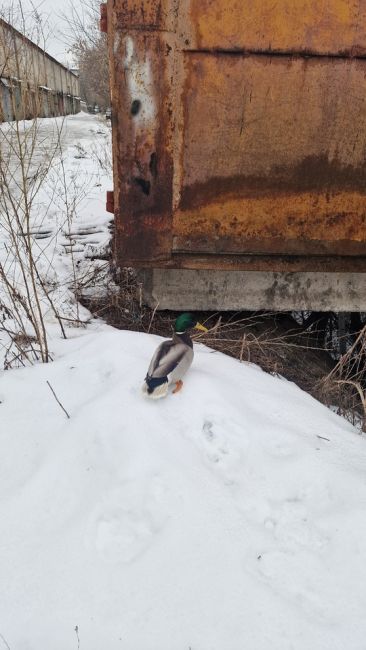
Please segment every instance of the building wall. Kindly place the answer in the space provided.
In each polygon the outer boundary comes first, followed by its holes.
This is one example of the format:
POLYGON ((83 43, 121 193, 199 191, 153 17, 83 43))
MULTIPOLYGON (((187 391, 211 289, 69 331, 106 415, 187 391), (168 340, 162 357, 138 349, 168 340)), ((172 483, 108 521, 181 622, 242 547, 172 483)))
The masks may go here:
POLYGON ((49 117, 79 112, 80 108, 79 85, 79 80, 77 76, 6 22, 0 19, 0 121, 10 121, 14 119, 30 119, 34 117, 49 117))

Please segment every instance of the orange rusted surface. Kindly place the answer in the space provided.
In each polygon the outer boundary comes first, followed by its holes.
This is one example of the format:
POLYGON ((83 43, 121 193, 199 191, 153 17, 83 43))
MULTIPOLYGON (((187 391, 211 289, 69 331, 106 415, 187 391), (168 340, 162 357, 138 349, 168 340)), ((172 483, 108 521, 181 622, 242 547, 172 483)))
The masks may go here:
POLYGON ((171 260, 159 265, 166 268, 208 270, 222 270, 266 271, 282 273, 307 272, 317 273, 338 271, 344 273, 366 273, 366 256, 347 256, 323 255, 319 256, 303 255, 293 255, 289 256, 277 255, 252 254, 248 255, 242 254, 231 255, 191 254, 175 254, 171 260))
POLYGON ((228 50, 241 49, 268 52, 305 52, 325 54, 366 54, 366 4, 365 0, 198 0, 190 0, 190 11, 192 29, 197 49, 215 49, 228 50))
POLYGON ((103 2, 100 6, 100 31, 104 33, 108 33, 107 18, 107 4, 103 2))
POLYGON ((114 201, 114 192, 112 191, 107 191, 106 196, 106 211, 114 214, 115 210, 114 201))
POLYGON ((330 66, 328 60, 265 56, 215 55, 201 54, 186 54, 186 73, 185 90, 182 100, 184 107, 184 136, 183 171, 180 203, 174 215, 174 249, 211 252, 313 253, 334 252, 340 254, 366 253, 366 166, 364 156, 366 140, 366 99, 359 90, 365 87, 365 62, 333 59, 330 66))
POLYGON ((115 251, 118 264, 146 267, 239 268, 282 270, 320 270, 323 262, 328 270, 362 268, 366 255, 366 59, 366 0, 250 0, 108 0, 108 35, 111 69, 115 203, 115 251))
POLYGON ((153 29, 158 31, 163 30, 169 31, 173 29, 175 24, 176 19, 175 2, 171 0, 117 0, 114 4, 114 10, 117 23, 119 28, 131 30, 136 29, 153 29))
POLYGON ((118 252, 117 257, 124 262, 130 260, 153 260, 157 262, 170 258, 172 237, 171 229, 172 217, 172 179, 174 166, 171 132, 172 109, 171 92, 171 82, 173 59, 173 48, 169 43, 169 33, 162 30, 164 19, 169 13, 163 11, 164 2, 136 2, 132 0, 117 0, 109 9, 109 46, 111 65, 113 130, 113 158, 115 193, 115 247, 118 252))
POLYGON ((332 253, 340 255, 366 254, 365 230, 365 197, 355 193, 348 196, 349 202, 346 213, 344 209, 344 197, 337 195, 328 200, 326 196, 316 196, 309 192, 290 197, 286 195, 259 199, 233 199, 221 204, 216 202, 186 212, 178 211, 175 217, 174 238, 174 251, 197 251, 209 253, 226 253, 315 254, 332 253))

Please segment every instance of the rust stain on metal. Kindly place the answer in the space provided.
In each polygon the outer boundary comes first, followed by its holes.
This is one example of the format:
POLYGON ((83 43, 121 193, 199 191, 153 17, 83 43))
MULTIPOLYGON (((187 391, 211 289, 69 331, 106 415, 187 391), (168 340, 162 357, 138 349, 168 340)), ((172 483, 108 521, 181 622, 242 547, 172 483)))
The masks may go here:
POLYGON ((366 56, 366 0, 333 0, 332 4, 313 0, 251 0, 108 0, 108 38, 111 64, 115 203, 115 250, 118 263, 144 267, 237 268, 280 270, 322 270, 321 261, 332 260, 327 270, 358 269, 366 252, 366 60, 352 57, 366 56))
POLYGON ((316 0, 253 0, 249 2, 241 0, 191 0, 190 5, 192 23, 196 33, 197 49, 248 50, 267 52, 297 52, 353 56, 357 53, 364 56, 366 52, 366 0, 334 0, 327 2, 316 0))
POLYGON ((174 250, 180 250, 240 253, 245 252, 307 253, 312 254, 321 248, 331 250, 339 254, 345 254, 357 248, 366 255, 366 196, 358 193, 347 193, 347 208, 345 209, 345 195, 334 194, 327 196, 306 192, 289 195, 285 193, 278 195, 273 192, 270 196, 238 198, 233 198, 226 201, 211 203, 184 211, 177 211, 174 224, 175 242, 174 250))
POLYGON ((149 259, 160 261, 171 257, 171 248, 173 151, 171 133, 172 110, 171 105, 172 48, 169 34, 163 31, 167 2, 140 2, 117 0, 114 5, 112 27, 109 33, 109 45, 112 64, 112 99, 114 119, 113 144, 116 215, 116 227, 115 244, 118 259, 124 260, 149 259))
POLYGON ((115 210, 114 201, 114 191, 107 191, 106 196, 106 211, 114 214, 115 210))
POLYGON ((100 31, 104 33, 108 33, 107 18, 107 4, 103 2, 100 6, 100 31))
POLYGON ((360 88, 365 86, 366 62, 335 60, 330 65, 323 60, 286 57, 266 57, 218 54, 186 54, 186 83, 184 95, 184 133, 183 178, 180 204, 174 215, 174 250, 218 253, 227 252, 286 253, 343 252, 366 252, 366 167, 364 156, 366 141, 366 98, 360 94, 360 88))
POLYGON ((349 272, 366 273, 366 256, 354 256, 350 257, 330 255, 308 256, 260 255, 215 255, 175 254, 171 260, 161 265, 167 268, 179 268, 209 270, 233 270, 290 272, 330 272, 334 271, 347 273, 349 272))
POLYGON ((117 23, 120 28, 124 28, 142 30, 169 30, 173 29, 175 18, 174 3, 170 0, 117 0, 115 3, 115 14, 117 23))

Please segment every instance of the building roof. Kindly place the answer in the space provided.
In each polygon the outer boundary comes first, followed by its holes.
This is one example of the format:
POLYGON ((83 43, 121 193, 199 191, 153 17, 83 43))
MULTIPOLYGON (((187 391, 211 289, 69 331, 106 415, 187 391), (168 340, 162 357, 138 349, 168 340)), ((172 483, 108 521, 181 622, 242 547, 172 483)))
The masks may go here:
POLYGON ((76 77, 78 76, 70 69, 56 59, 35 43, 30 39, 15 28, 9 23, 4 20, 4 19, 0 17, 0 24, 2 27, 11 31, 29 45, 38 50, 48 59, 55 63, 69 73, 76 77))

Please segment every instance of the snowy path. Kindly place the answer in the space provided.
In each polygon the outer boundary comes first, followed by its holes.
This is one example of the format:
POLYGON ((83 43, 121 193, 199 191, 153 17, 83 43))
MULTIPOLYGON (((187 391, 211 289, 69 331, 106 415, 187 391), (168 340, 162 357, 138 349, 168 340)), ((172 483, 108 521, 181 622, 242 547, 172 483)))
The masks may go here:
MULTIPOLYGON (((43 118, 36 121, 26 121, 18 123, 18 130, 15 122, 0 124, 0 140, 2 153, 9 163, 9 172, 16 180, 20 180, 19 158, 21 149, 24 153, 24 161, 26 165, 31 165, 30 172, 35 171, 45 161, 52 159, 55 153, 57 158, 69 148, 79 144, 86 143, 90 148, 91 135, 98 132, 102 135, 106 130, 100 118, 83 113, 71 116, 55 118, 43 118)), ((77 148, 74 153, 77 154, 77 148)))
POLYGON ((12 650, 72 650, 77 648, 76 625, 81 647, 90 650, 245 650, 364 650, 366 634, 364 607, 366 599, 366 443, 352 427, 290 383, 200 346, 183 392, 156 403, 143 399, 139 390, 149 360, 158 340, 154 336, 118 331, 97 323, 65 342, 54 340, 55 363, 0 375, 1 458, 0 491, 0 575, 1 579, 0 630, 12 650), (72 418, 68 421, 49 390, 45 380, 49 380, 72 418))
MULTIPOLYGON (((32 122, 24 122, 22 148, 27 142, 27 150, 32 152, 27 159, 29 166, 29 196, 34 189, 32 173, 36 170, 41 174, 45 174, 41 187, 32 200, 30 223, 30 233, 33 239, 33 253, 37 261, 39 271, 60 313, 66 317, 75 317, 75 301, 69 290, 80 289, 99 270, 107 265, 98 259, 105 256, 109 246, 112 216, 105 211, 106 191, 111 188, 111 170, 107 168, 110 155, 110 127, 96 116, 82 113, 64 118, 40 119, 35 141, 32 137, 32 122), (54 155, 54 145, 60 133, 61 146, 54 155), (53 162, 49 166, 49 158, 53 156, 53 162)), ((4 201, 0 201, 0 262, 8 275, 21 285, 21 276, 14 253, 4 201)), ((13 196, 20 200, 19 179, 19 164, 4 138, 15 138, 14 126, 4 123, 0 128, 1 150, 4 156, 9 155, 10 184, 13 196)), ((20 240, 27 234, 27 223, 21 230, 15 222, 16 237, 20 240)), ((2 298, 6 302, 5 293, 0 284, 0 304, 2 298)), ((24 216, 21 207, 19 213, 21 221, 24 216)), ((9 205, 9 212, 13 214, 13 207, 9 205)), ((49 317, 52 321, 53 317, 50 312, 49 317)))
MULTIPOLYGON (((96 237, 111 220, 111 216, 105 213, 105 193, 111 182, 109 173, 102 169, 98 157, 103 158, 110 147, 110 127, 100 118, 82 113, 64 118, 48 118, 40 120, 35 128, 33 122, 23 122, 24 126, 20 130, 20 145, 17 142, 17 135, 12 124, 2 124, 0 128, 1 150, 4 158, 8 158, 10 184, 13 188, 14 196, 19 195, 19 184, 21 184, 21 171, 19 166, 20 146, 24 153, 25 163, 29 168, 29 179, 37 171, 42 174, 44 170, 49 171, 34 202, 32 213, 33 234, 39 239, 50 239, 44 245, 52 244, 53 238, 60 230, 69 233, 70 229, 65 201, 69 203, 70 220, 76 222, 71 224, 71 232, 76 236, 79 230, 87 238, 89 228, 94 245, 105 246, 105 237, 96 237), (63 168, 60 163, 62 158, 63 168)), ((66 240, 63 246, 70 246, 70 240, 66 240)), ((30 195, 33 188, 30 184, 30 195)))

